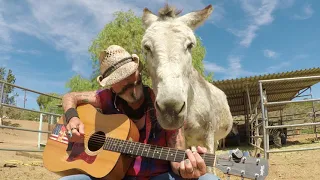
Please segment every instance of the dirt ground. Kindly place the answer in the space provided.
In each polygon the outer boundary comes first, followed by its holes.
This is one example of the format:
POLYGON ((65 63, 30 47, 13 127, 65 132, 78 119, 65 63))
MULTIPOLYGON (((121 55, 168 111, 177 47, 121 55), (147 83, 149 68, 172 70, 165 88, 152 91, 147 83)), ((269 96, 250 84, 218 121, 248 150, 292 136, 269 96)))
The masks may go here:
MULTIPOLYGON (((297 180, 304 179, 313 180, 320 179, 320 150, 311 150, 309 151, 305 151, 270 154, 269 165, 269 175, 266 180, 297 180)), ((10 151, 0 151, 0 179, 3 180, 19 179, 38 180, 50 180, 58 179, 60 177, 46 170, 42 164, 42 152, 35 153, 10 151), (4 167, 9 164, 16 166, 17 167, 4 167)), ((0 148, 34 149, 37 149, 38 133, 5 129, 0 129, 0 148)), ((320 146, 320 142, 313 142, 314 135, 299 135, 301 136, 290 137, 288 140, 288 145, 280 149, 287 149, 305 147, 313 147, 320 146)), ((21 125, 21 127, 31 129, 37 130, 39 126, 37 122, 17 120, 10 120, 11 124, 17 123, 21 125)), ((217 172, 222 179, 227 179, 218 169, 217 172)), ((46 142, 47 135, 43 133, 42 138, 43 142, 46 142)), ((47 130, 47 124, 43 123, 43 130, 47 130)), ((241 150, 248 150, 248 147, 240 147, 241 150)), ((240 179, 240 178, 232 176, 230 179, 240 179)), ((227 151, 228 150, 222 151, 220 149, 219 154, 227 151)))

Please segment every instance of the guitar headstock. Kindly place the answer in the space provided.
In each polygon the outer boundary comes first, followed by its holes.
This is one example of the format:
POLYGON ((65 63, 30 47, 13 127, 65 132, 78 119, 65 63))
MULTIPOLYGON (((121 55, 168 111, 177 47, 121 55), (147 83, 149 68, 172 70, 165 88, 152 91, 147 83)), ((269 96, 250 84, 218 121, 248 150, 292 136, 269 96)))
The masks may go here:
POLYGON ((230 153, 223 154, 221 155, 217 155, 216 160, 216 168, 220 169, 223 173, 242 177, 251 179, 262 180, 266 178, 268 174, 269 167, 268 162, 266 159, 260 158, 256 158, 248 156, 243 156, 243 154, 240 150, 236 149, 230 153))

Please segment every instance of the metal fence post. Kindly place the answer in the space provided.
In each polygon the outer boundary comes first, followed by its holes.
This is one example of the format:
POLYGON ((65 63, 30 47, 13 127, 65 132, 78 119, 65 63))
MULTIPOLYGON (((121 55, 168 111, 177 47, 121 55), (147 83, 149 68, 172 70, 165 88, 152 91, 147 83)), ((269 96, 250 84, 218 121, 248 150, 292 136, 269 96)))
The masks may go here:
MULTIPOLYGON (((40 116, 39 131, 42 131, 42 123, 43 119, 43 115, 41 112, 40 116)), ((40 143, 41 145, 41 137, 42 133, 39 132, 38 135, 38 148, 40 149, 41 148, 40 143)))
POLYGON ((261 97, 261 107, 262 119, 263 133, 263 137, 264 153, 264 157, 268 159, 267 154, 268 156, 266 149, 267 151, 267 145, 266 143, 267 139, 266 134, 265 123, 266 119, 265 114, 264 99, 263 89, 262 87, 262 83, 263 82, 259 81, 260 99, 261 97))
POLYGON ((0 125, 4 124, 2 122, 3 112, 2 99, 3 99, 4 85, 6 84, 2 83, 1 84, 0 100, 0 125))

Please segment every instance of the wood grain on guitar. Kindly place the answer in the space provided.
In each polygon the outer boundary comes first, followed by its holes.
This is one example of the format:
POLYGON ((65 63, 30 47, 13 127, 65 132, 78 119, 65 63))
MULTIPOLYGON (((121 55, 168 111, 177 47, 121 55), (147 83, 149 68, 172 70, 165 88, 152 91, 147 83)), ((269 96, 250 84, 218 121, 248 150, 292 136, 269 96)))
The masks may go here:
MULTIPOLYGON (((56 137, 59 133, 63 134, 62 139, 54 138, 49 138, 45 147, 43 155, 44 166, 50 171, 59 174, 63 176, 73 174, 85 173, 98 178, 113 179, 122 179, 125 175, 133 159, 132 156, 139 156, 170 161, 179 162, 187 158, 185 151, 166 147, 162 147, 138 142, 139 138, 139 132, 136 126, 127 116, 120 114, 105 115, 96 110, 93 106, 88 104, 77 107, 79 117, 84 124, 85 130, 84 138, 82 142, 70 142, 66 143, 65 134, 65 128, 63 124, 63 118, 58 122, 49 137, 56 137)), ((232 154, 217 155, 211 154, 201 154, 207 166, 214 166, 229 175, 240 176, 251 179, 264 179, 268 174, 268 162, 264 159, 259 159, 251 157, 242 157, 237 150, 232 154)))

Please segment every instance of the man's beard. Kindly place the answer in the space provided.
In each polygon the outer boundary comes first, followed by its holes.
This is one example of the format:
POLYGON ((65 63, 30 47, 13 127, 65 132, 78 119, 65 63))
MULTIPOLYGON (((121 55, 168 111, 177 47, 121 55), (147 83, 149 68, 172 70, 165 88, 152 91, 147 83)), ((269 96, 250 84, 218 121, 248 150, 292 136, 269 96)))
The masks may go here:
POLYGON ((134 103, 140 100, 143 96, 142 93, 143 95, 142 80, 140 76, 138 80, 136 82, 128 84, 118 93, 116 94, 119 96, 123 99, 129 103, 134 103), (125 95, 125 92, 130 88, 132 88, 132 92, 128 95, 125 95), (136 89, 136 90, 133 89, 137 88, 136 89))

